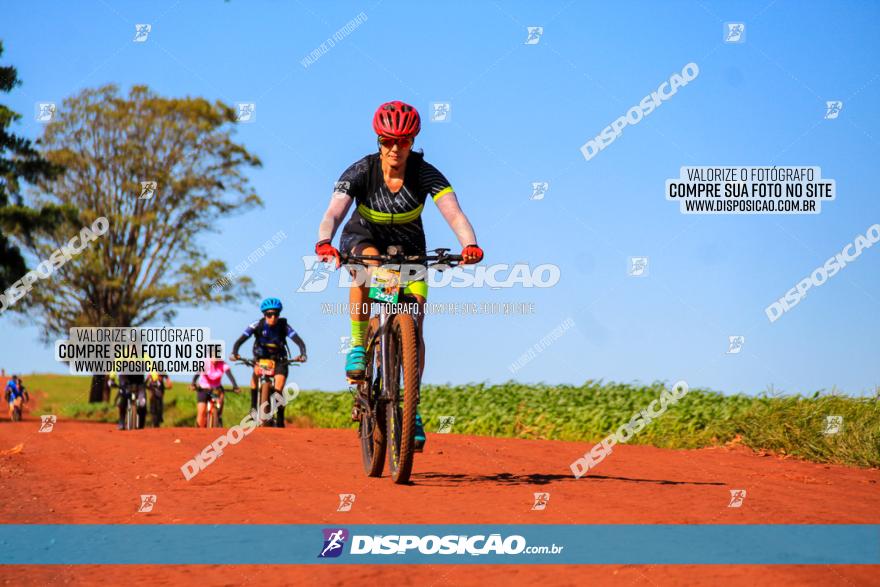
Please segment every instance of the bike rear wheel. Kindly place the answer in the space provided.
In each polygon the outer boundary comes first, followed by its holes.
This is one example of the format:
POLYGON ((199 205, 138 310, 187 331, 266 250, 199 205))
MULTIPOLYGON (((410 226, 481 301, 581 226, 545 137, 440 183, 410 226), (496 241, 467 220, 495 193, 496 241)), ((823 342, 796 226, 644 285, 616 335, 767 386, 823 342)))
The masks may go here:
POLYGON ((386 384, 389 399, 386 408, 387 417, 388 461, 393 481, 398 484, 408 483, 412 471, 414 452, 415 419, 419 394, 418 343, 414 318, 408 314, 396 314, 391 325, 389 356, 390 365, 383 365, 383 380, 386 384))
MULTIPOLYGON (((359 397, 355 400, 368 402, 369 411, 363 406, 357 406, 360 412, 358 432, 361 445, 363 465, 368 476, 380 478, 383 472, 386 453, 386 416, 384 408, 377 398, 379 391, 378 378, 379 372, 377 359, 380 348, 380 344, 373 344, 367 349, 365 375, 364 379, 358 386, 359 397)), ((370 341, 373 335, 378 328, 378 319, 374 317, 370 321, 365 337, 365 341, 370 341)))

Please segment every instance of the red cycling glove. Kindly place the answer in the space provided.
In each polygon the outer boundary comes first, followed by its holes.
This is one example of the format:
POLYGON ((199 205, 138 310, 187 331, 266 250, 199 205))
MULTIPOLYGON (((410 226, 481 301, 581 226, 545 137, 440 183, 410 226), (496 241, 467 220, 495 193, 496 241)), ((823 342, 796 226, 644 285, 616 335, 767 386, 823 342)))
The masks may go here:
POLYGON ((335 264, 336 268, 340 268, 340 252, 327 241, 323 241, 316 244, 315 251, 321 261, 328 262, 332 259, 335 259, 335 264))
POLYGON ((480 262, 483 258, 483 250, 475 244, 471 245, 468 245, 463 248, 461 255, 463 257, 462 264, 471 264, 480 262))

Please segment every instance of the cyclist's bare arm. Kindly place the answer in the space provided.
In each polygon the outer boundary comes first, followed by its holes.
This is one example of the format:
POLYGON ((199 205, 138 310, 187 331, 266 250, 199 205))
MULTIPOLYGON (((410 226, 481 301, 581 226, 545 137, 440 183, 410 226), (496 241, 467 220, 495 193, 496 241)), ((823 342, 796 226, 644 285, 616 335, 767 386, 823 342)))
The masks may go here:
POLYGON ((352 197, 346 194, 339 192, 334 192, 331 197, 330 202, 319 226, 318 241, 331 241, 337 229, 347 214, 353 201, 352 197))
POLYGON ((469 221, 460 206, 455 193, 450 191, 435 201, 441 214, 455 234, 459 242, 462 247, 478 243, 473 229, 469 221))

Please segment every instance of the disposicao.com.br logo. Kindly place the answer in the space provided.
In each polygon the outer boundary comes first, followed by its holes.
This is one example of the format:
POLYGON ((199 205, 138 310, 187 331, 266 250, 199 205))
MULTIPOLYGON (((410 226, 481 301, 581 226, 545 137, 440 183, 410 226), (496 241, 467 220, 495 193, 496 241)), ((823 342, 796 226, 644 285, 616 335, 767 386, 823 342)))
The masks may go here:
POLYGON ((342 528, 337 528, 333 529, 322 529, 324 539, 322 549, 317 558, 332 558, 339 557, 342 553, 345 542, 349 536, 348 530, 342 528))
MULTIPOLYGON (((564 547, 556 545, 528 546, 525 538, 520 535, 503 536, 497 533, 486 535, 481 534, 469 535, 454 534, 441 536, 433 534, 421 535, 406 534, 370 535, 351 535, 349 555, 405 555, 411 551, 424 555, 465 555, 478 556, 485 555, 560 554, 564 547)), ((344 545, 349 537, 349 531, 343 528, 323 529, 323 546, 318 558, 338 557, 344 551, 344 545)))

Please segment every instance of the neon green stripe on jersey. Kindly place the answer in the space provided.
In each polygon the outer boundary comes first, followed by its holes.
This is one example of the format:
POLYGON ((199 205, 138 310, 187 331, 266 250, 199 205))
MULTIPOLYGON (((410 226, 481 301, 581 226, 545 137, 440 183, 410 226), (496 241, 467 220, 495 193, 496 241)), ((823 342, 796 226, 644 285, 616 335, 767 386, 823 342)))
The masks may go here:
POLYGON ((414 221, 419 217, 424 207, 423 203, 413 210, 405 212, 393 214, 374 210, 360 203, 357 208, 358 213, 364 218, 370 222, 377 224, 402 224, 414 221))

